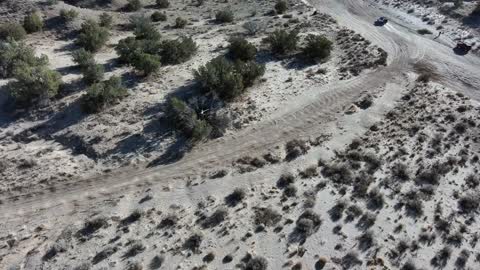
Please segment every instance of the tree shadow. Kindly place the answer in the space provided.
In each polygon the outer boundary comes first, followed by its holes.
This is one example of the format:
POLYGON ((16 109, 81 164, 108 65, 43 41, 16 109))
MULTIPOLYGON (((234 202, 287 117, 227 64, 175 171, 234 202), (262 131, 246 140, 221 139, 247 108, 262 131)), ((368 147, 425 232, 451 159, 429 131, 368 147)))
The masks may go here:
POLYGON ((480 26, 480 16, 472 15, 468 16, 467 16, 463 18, 462 19, 462 23, 467 26, 474 28, 479 28, 480 26))

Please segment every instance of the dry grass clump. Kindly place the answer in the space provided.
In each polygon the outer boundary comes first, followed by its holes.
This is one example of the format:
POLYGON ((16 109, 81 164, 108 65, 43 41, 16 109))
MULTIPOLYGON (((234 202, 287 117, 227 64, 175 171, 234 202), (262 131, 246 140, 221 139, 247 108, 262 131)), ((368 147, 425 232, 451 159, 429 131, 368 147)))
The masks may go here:
POLYGON ((227 209, 223 208, 218 208, 213 214, 206 218, 205 219, 202 223, 202 227, 205 228, 210 228, 215 227, 222 223, 226 218, 228 214, 228 213, 227 209))
POLYGON ((194 233, 185 241, 183 247, 194 252, 196 252, 198 251, 203 240, 203 235, 202 235, 199 233, 194 233))
POLYGON ((278 212, 271 208, 262 207, 258 207, 254 209, 254 223, 255 225, 274 226, 279 222, 281 221, 281 216, 278 212))
POLYGON ((309 148, 306 141, 294 139, 286 143, 286 160, 289 161, 295 159, 300 156, 306 154, 309 149, 309 148))

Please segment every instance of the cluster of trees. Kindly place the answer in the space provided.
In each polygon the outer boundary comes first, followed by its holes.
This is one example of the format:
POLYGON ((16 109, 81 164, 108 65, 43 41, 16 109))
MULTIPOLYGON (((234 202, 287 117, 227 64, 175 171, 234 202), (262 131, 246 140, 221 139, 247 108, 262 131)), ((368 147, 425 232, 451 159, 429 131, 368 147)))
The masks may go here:
MULTIPOLYGON (((299 49, 298 42, 299 42, 298 31, 296 30, 287 31, 282 29, 283 30, 276 30, 267 36, 263 41, 268 44, 269 48, 273 54, 278 55, 286 55, 294 52, 299 49)), ((301 56, 305 59, 311 61, 320 61, 324 60, 329 57, 333 48, 333 43, 324 36, 310 34, 306 36, 304 46, 300 48, 301 52, 301 56)))
POLYGON ((5 23, 0 25, 0 39, 6 41, 4 40, 12 39, 17 41, 21 40, 25 38, 27 34, 37 32, 42 30, 44 26, 44 23, 40 13, 36 11, 33 11, 25 16, 23 20, 23 24, 15 22, 5 23))
POLYGON ((33 49, 24 44, 13 39, 9 39, 0 43, 0 76, 3 78, 14 78, 8 83, 7 88, 10 95, 17 106, 25 107, 37 102, 53 97, 57 94, 62 83, 60 74, 48 68, 48 58, 45 56, 36 57, 33 49))
POLYGON ((183 37, 173 40, 161 40, 161 36, 149 19, 144 17, 135 18, 133 22, 135 26, 134 33, 135 37, 130 37, 120 40, 116 48, 118 54, 120 59, 123 63, 131 65, 136 69, 146 76, 157 71, 162 64, 177 64, 182 63, 188 60, 196 53, 197 49, 196 43, 191 38, 183 37))

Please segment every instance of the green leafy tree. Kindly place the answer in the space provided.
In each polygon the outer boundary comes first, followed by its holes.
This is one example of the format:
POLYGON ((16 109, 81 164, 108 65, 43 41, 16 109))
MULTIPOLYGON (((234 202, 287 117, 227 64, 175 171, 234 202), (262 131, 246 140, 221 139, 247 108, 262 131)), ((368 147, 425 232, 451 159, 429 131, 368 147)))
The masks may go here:
POLYGON ((183 37, 175 40, 168 40, 163 42, 161 46, 161 50, 160 55, 163 63, 168 64, 177 64, 182 63, 188 60, 195 54, 197 50, 197 46, 195 42, 194 42, 192 38, 183 37))
POLYGON ((7 86, 10 94, 14 99, 17 105, 24 106, 30 105, 36 101, 50 98, 56 95, 62 82, 61 81, 61 76, 58 72, 50 70, 45 65, 37 66, 30 66, 26 64, 23 64, 16 67, 14 73, 14 80, 10 82, 7 86))
POLYGON ((23 26, 25 30, 29 33, 31 33, 41 31, 44 25, 44 23, 41 17, 38 13, 39 12, 32 12, 24 17, 23 26))
POLYGON ((99 51, 107 42, 110 34, 107 28, 101 26, 96 22, 92 20, 88 20, 83 23, 79 34, 77 39, 77 43, 86 50, 93 52, 99 51))
POLYGON ((23 26, 17 23, 7 23, 0 25, 0 38, 1 40, 5 40, 12 39, 17 41, 21 40, 25 38, 27 34, 23 26))
POLYGON ((229 46, 229 52, 233 59, 245 61, 254 60, 256 55, 257 51, 256 47, 245 39, 246 38, 238 37, 234 37, 229 40, 230 45, 229 46))
POLYGON ((94 113, 98 112, 102 110, 106 107, 114 104, 128 95, 127 89, 123 87, 120 78, 115 76, 105 81, 94 84, 87 89, 87 92, 82 98, 81 104, 84 111, 90 113, 94 113))

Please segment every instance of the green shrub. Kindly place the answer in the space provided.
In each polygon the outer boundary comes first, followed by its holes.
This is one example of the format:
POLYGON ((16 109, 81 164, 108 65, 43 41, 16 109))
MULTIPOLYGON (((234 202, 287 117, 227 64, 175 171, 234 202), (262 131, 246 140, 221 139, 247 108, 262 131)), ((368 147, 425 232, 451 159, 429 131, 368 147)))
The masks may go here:
POLYGON ((245 39, 240 37, 234 37, 229 40, 230 43, 229 48, 229 52, 233 59, 236 59, 244 61, 254 60, 256 55, 257 51, 256 47, 245 39))
POLYGON ((151 20, 154 22, 162 21, 166 21, 167 19, 167 15, 164 13, 158 12, 160 11, 155 11, 151 16, 151 20))
POLYGON ((265 70, 264 66, 251 61, 243 63, 239 61, 234 64, 221 56, 216 58, 215 58, 194 72, 194 77, 200 84, 204 91, 216 93, 221 98, 227 100, 231 100, 243 93, 246 87, 251 86, 255 79, 263 75, 265 70))
POLYGON ((270 49, 274 54, 279 55, 283 55, 290 52, 294 51, 297 47, 298 37, 298 32, 295 30, 288 32, 282 29, 283 30, 276 30, 268 36, 265 40, 269 45, 270 49))
POLYGON ((219 23, 226 23, 233 22, 234 20, 234 16, 233 12, 230 9, 227 9, 223 10, 217 11, 216 16, 216 21, 219 23))
POLYGON ((278 0, 276 4, 275 5, 275 10, 277 14, 282 14, 288 9, 288 5, 286 1, 282 0, 278 0))
POLYGON ((94 54, 93 53, 82 48, 77 50, 72 53, 72 57, 75 64, 76 63, 82 69, 94 63, 95 63, 94 56, 94 54))
POLYGON ((21 25, 17 23, 7 23, 0 25, 0 38, 1 40, 5 40, 12 39, 17 41, 21 40, 25 38, 27 33, 26 32, 22 25, 21 25))
POLYGON ((7 85, 7 88, 10 94, 14 99, 17 105, 27 106, 38 100, 51 98, 57 94, 61 83, 61 76, 58 72, 48 69, 45 65, 37 66, 30 66, 24 63, 16 67, 14 73, 14 80, 7 85))
POLYGON ((159 69, 161 65, 160 58, 159 56, 146 53, 136 53, 133 57, 133 61, 132 63, 135 69, 138 70, 142 72, 144 76, 147 76, 155 72, 159 69))
POLYGON ((0 77, 5 78, 11 77, 16 67, 24 64, 28 66, 42 66, 48 64, 48 59, 46 56, 36 57, 34 50, 30 47, 21 42, 11 40, 8 42, 0 42, 0 77))
POLYGON ((314 60, 315 59, 321 60, 325 59, 329 57, 333 46, 332 42, 325 37, 323 36, 310 34, 306 38, 306 44, 304 48, 302 48, 302 53, 305 58, 314 60))
POLYGON ((174 27, 177 28, 183 28, 187 25, 188 21, 185 19, 181 17, 177 17, 175 23, 174 27))
POLYGON ((242 77, 243 85, 244 87, 248 87, 252 86, 255 80, 260 77, 264 75, 265 71, 265 66, 263 65, 257 64, 257 63, 253 61, 241 62, 243 61, 238 61, 236 62, 235 63, 235 69, 242 77))
POLYGON ((105 12, 103 12, 99 17, 100 26, 105 28, 110 29, 112 27, 113 23, 113 17, 109 14, 105 12))
POLYGON ((168 8, 170 6, 170 2, 167 0, 156 0, 157 7, 160 8, 168 8))
POLYGON ((104 68, 102 65, 94 63, 89 64, 83 68, 82 69, 83 79, 86 84, 90 84, 97 83, 103 80, 104 76, 104 68))
POLYGON ((132 23, 134 24, 134 34, 137 39, 142 39, 153 40, 158 41, 161 37, 161 35, 157 30, 150 19, 151 18, 145 17, 137 17, 132 19, 132 23))
POLYGON ((142 1, 140 0, 128 0, 127 4, 126 4, 125 8, 127 11, 131 11, 131 12, 140 10, 143 6, 142 1))
POLYGON ((24 17, 23 26, 25 30, 29 33, 31 33, 41 31, 44 25, 43 21, 40 15, 36 12, 32 12, 24 17))
POLYGON ((148 40, 140 40, 133 37, 127 37, 127 38, 120 40, 115 49, 118 55, 121 62, 128 64, 133 64, 134 61, 137 53, 145 53, 155 55, 159 52, 160 48, 160 43, 156 41, 148 40))
POLYGON ((64 9, 62 9, 61 8, 59 17, 60 16, 64 22, 70 22, 74 20, 74 19, 78 17, 78 12, 76 10, 72 9, 68 10, 64 9))
POLYGON ((79 34, 77 39, 77 43, 86 50, 90 51, 95 52, 101 49, 105 45, 108 40, 110 34, 107 28, 102 27, 96 22, 92 20, 88 20, 83 23, 79 34))
POLYGON ((198 119, 196 112, 192 109, 184 102, 177 98, 173 97, 168 102, 167 110, 167 114, 172 123, 174 123, 175 127, 179 130, 188 138, 194 141, 199 141, 209 136, 212 129, 210 125, 204 120, 198 119))
POLYGON ((127 89, 123 87, 120 78, 114 76, 108 80, 94 84, 88 88, 87 92, 82 98, 82 108, 85 112, 92 113, 98 112, 105 108, 106 106, 110 106, 117 102, 123 98, 128 95, 127 89))
POLYGON ((196 43, 190 38, 183 37, 176 40, 168 40, 163 42, 161 46, 161 50, 160 55, 163 63, 168 64, 177 64, 182 63, 188 60, 196 53, 197 49, 196 43))

